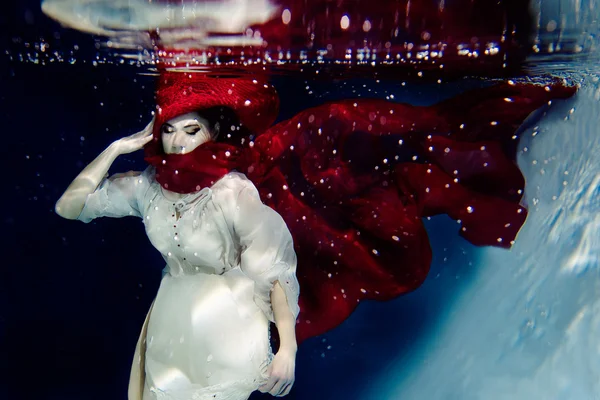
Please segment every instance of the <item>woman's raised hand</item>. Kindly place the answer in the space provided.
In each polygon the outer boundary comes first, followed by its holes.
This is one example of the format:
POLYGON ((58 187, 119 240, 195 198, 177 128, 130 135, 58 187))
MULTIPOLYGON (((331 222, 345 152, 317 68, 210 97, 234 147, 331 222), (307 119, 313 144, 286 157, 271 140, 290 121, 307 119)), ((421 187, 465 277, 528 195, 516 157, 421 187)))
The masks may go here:
POLYGON ((156 117, 153 117, 150 123, 141 131, 129 136, 120 139, 113 143, 118 149, 119 154, 126 154, 134 152, 141 149, 148 143, 152 140, 153 136, 153 130, 156 117))
POLYGON ((151 122, 141 131, 135 134, 115 141, 88 165, 78 175, 56 203, 55 209, 58 215, 68 219, 76 219, 81 213, 83 209, 88 195, 94 192, 107 174, 110 167, 114 161, 119 155, 130 153, 143 148, 153 137, 153 130, 155 119, 154 117, 151 122))

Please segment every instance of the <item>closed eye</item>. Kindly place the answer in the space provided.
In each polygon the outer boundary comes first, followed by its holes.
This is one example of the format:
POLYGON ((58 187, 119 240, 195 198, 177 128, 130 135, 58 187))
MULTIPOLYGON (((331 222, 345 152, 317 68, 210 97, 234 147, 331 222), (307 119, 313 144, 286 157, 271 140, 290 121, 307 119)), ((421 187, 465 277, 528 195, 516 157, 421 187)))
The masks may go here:
POLYGON ((184 130, 187 134, 192 135, 194 135, 201 130, 201 128, 197 126, 196 127, 190 128, 184 128, 184 130))
POLYGON ((163 124, 162 129, 161 127, 161 132, 163 133, 170 134, 174 132, 174 127, 169 124, 163 124))

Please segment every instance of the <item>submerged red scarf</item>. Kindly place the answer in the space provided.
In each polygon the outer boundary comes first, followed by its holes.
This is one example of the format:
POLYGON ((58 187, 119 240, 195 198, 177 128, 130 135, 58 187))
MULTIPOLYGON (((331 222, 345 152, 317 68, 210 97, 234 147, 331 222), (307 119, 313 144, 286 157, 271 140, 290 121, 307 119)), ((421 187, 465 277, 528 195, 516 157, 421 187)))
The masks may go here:
POLYGON ((166 190, 184 194, 196 192, 205 187, 209 187, 230 171, 241 168, 241 150, 232 145, 223 143, 207 142, 188 154, 165 154, 146 157, 146 161, 156 168, 156 179, 166 190))
POLYGON ((157 167, 157 180, 169 190, 187 193, 209 185, 234 168, 245 173, 258 188, 263 201, 282 216, 292 234, 298 259, 297 275, 301 285, 300 314, 297 329, 298 341, 321 334, 343 322, 363 299, 387 300, 417 288, 427 276, 432 255, 422 218, 444 213, 459 221, 459 233, 473 244, 510 247, 526 217, 526 210, 520 203, 524 187, 524 179, 515 162, 516 144, 515 131, 532 112, 552 100, 571 97, 577 89, 557 82, 546 85, 500 83, 496 86, 471 91, 431 107, 417 107, 380 100, 353 100, 330 103, 306 110, 287 120, 272 126, 278 107, 277 95, 269 84, 245 79, 211 79, 198 74, 164 73, 160 78, 157 96, 159 109, 154 141, 146 147, 147 161, 157 167), (185 155, 163 155, 158 131, 163 122, 180 114, 215 106, 226 106, 236 111, 240 120, 257 137, 219 137, 226 142, 208 143, 185 155))

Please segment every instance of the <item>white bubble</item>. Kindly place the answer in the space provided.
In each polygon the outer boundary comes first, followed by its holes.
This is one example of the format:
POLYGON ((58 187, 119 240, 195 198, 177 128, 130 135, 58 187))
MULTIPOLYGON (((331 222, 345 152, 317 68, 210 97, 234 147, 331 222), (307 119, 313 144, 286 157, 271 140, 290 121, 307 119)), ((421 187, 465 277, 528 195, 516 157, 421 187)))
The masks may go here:
POLYGON ((291 11, 288 9, 284 9, 284 10, 282 13, 282 22, 287 25, 288 24, 290 23, 291 19, 291 11))
POLYGON ((348 29, 348 28, 350 24, 350 20, 348 16, 349 15, 345 15, 341 18, 340 22, 340 25, 343 30, 348 29))

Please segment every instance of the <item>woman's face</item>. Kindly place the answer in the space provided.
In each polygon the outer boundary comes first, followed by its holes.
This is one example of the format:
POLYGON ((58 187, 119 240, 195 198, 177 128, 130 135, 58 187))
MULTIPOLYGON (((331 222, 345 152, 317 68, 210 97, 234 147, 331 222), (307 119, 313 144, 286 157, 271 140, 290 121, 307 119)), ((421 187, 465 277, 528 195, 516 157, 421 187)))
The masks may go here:
POLYGON ((163 124, 161 128, 161 138, 164 152, 167 154, 185 154, 191 152, 200 145, 209 141, 212 139, 212 134, 209 130, 209 123, 196 113, 192 112, 174 118, 163 124))

